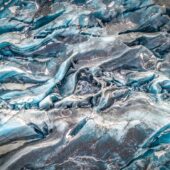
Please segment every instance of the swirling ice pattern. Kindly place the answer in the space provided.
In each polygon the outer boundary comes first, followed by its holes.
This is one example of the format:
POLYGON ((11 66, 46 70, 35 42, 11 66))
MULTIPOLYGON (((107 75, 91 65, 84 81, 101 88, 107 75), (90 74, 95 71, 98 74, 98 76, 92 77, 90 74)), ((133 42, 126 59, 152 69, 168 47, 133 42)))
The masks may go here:
POLYGON ((170 0, 165 0, 0 0, 0 7, 0 170, 117 170, 121 169, 132 170, 170 170, 170 164, 170 34, 170 0))

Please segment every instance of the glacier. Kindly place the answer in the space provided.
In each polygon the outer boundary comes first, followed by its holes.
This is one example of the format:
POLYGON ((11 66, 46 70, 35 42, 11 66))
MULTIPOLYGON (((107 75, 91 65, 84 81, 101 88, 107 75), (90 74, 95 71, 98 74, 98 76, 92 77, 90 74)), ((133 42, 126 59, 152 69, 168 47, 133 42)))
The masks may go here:
POLYGON ((0 170, 7 170, 170 170, 170 165, 170 0, 165 0, 0 0, 0 170))

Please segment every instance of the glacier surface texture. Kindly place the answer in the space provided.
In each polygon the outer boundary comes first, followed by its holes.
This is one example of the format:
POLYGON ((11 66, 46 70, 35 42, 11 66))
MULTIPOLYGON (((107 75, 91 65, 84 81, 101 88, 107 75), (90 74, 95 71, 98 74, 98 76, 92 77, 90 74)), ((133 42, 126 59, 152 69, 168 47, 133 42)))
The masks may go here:
POLYGON ((0 0, 0 170, 170 170, 170 0, 0 0))

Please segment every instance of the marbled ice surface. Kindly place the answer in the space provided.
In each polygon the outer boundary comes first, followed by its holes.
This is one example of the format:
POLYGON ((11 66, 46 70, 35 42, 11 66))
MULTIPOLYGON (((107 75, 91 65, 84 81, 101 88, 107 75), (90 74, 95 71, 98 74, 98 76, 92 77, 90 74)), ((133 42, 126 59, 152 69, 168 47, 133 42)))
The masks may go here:
POLYGON ((45 0, 0 0, 0 170, 170 170, 170 34, 170 0, 164 0, 45 0))

